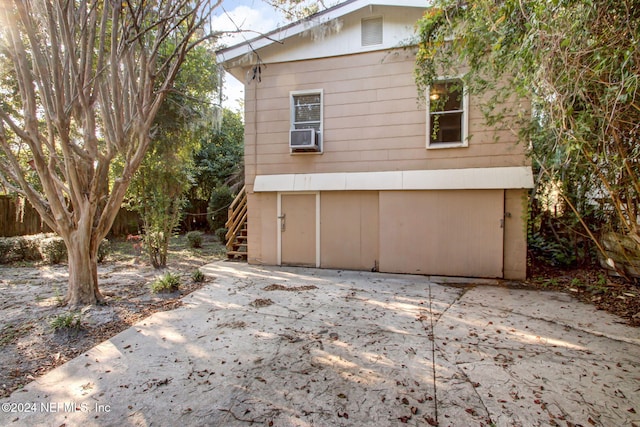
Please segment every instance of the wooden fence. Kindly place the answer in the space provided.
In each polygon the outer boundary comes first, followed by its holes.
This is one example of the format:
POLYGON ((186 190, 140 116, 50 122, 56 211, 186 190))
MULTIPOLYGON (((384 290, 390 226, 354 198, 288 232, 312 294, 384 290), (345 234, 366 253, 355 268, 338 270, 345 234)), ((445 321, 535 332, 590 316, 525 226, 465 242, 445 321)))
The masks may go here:
MULTIPOLYGON (((28 202, 24 202, 24 211, 19 215, 20 207, 18 199, 14 196, 0 195, 0 237, 8 237, 51 232, 50 228, 42 222, 39 215, 28 202)), ((120 209, 113 224, 108 237, 120 237, 132 234, 138 234, 141 230, 141 221, 138 213, 124 209, 120 209)), ((193 203, 185 214, 183 221, 180 227, 182 231, 199 230, 204 230, 208 229, 207 220, 207 201, 201 201, 197 203, 193 203)))
POLYGON ((20 207, 20 202, 18 198, 13 196, 0 195, 0 237, 8 237, 35 234, 43 232, 50 232, 51 230, 41 221, 40 217, 32 206, 27 202, 24 203, 23 215, 19 215, 20 207))
MULTIPOLYGON (((51 232, 50 228, 41 220, 39 215, 28 202, 25 202, 23 212, 20 212, 19 199, 13 196, 0 195, 0 237, 7 237, 36 234, 44 232, 51 232)), ((139 217, 137 213, 123 209, 121 209, 116 218, 110 232, 109 236, 124 236, 128 234, 136 234, 139 230, 139 217)))

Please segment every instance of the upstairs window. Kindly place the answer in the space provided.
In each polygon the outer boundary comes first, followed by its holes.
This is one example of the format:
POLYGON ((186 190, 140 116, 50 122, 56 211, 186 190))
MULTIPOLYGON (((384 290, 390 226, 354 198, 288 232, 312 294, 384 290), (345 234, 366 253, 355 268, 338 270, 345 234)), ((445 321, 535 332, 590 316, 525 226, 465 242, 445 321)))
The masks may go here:
POLYGON ((322 91, 312 91, 308 92, 292 92, 291 99, 292 124, 291 129, 310 129, 312 128, 319 132, 322 130, 322 91))
POLYGON ((313 90, 309 91, 295 91, 290 93, 291 111, 291 124, 289 134, 289 146, 292 153, 322 153, 323 108, 323 94, 322 90, 313 90))
POLYGON ((361 24, 361 46, 370 46, 379 45, 383 43, 383 17, 374 17, 372 18, 368 18, 362 19, 361 24))
POLYGON ((462 80, 458 79, 450 79, 436 82, 429 89, 427 104, 428 113, 427 118, 427 148, 437 148, 464 147, 468 145, 468 98, 465 92, 462 80))

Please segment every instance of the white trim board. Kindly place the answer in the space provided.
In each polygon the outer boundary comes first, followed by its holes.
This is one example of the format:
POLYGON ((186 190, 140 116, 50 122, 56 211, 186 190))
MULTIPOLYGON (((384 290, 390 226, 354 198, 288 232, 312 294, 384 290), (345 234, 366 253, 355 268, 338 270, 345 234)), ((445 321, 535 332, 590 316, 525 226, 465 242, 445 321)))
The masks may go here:
POLYGON ((517 167, 506 167, 430 170, 391 171, 383 172, 360 172, 299 174, 261 175, 256 176, 253 191, 258 192, 338 191, 377 190, 455 190, 478 189, 518 189, 533 188, 533 174, 530 166, 519 166, 517 167))

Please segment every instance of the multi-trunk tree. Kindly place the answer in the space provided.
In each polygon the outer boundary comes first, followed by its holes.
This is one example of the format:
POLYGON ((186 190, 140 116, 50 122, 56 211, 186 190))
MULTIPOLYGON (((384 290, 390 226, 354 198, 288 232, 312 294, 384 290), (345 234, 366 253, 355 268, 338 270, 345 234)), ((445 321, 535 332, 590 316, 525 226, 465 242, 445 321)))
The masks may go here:
POLYGON ((108 232, 120 207, 131 179, 143 160, 153 137, 154 119, 189 51, 208 35, 203 29, 210 13, 221 1, 191 0, 87 0, 8 0, 0 3, 2 82, 0 108, 0 179, 4 187, 25 197, 35 208, 45 223, 64 239, 69 257, 69 286, 66 300, 70 305, 92 304, 104 300, 98 288, 97 253, 99 244, 108 232), (115 162, 119 165, 116 175, 110 179, 115 162))

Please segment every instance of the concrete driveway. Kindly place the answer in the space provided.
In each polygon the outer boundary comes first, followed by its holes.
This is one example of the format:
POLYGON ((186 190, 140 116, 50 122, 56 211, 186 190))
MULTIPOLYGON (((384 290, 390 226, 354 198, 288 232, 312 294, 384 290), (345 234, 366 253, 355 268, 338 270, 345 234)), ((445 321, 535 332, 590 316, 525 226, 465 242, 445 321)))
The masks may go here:
POLYGON ((433 277, 294 268, 260 267, 222 261, 201 269, 214 280, 184 299, 184 307, 154 315, 28 385, 1 402, 0 426, 250 426, 393 426, 397 425, 482 426, 640 426, 640 330, 622 325, 620 319, 573 300, 569 295, 482 284, 448 285, 433 277))

